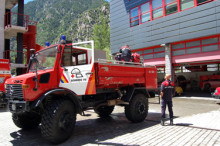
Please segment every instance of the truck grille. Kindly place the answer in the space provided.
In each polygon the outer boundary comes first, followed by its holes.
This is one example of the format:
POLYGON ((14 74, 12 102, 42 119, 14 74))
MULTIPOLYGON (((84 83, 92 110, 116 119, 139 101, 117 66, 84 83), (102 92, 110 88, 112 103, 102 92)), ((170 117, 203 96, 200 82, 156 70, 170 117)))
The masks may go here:
POLYGON ((22 85, 20 84, 7 84, 6 87, 5 92, 6 90, 6 98, 11 99, 23 99, 23 94, 22 85))

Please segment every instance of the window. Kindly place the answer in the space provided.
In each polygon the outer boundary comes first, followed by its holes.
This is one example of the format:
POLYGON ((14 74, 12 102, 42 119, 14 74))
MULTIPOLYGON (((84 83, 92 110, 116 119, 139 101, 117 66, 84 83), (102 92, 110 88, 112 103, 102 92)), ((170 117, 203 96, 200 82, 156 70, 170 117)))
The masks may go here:
POLYGON ((86 53, 78 55, 78 65, 87 64, 86 53))
POLYGON ((166 15, 173 14, 171 13, 176 13, 178 9, 177 6, 177 0, 165 0, 166 8, 166 15))
POLYGON ((185 43, 179 43, 181 44, 172 45, 172 51, 173 49, 172 55, 175 56, 181 55, 185 55, 185 43), (183 49, 184 49, 184 50, 183 51, 183 49))
POLYGON ((201 52, 201 48, 199 47, 195 47, 197 48, 192 48, 185 50, 187 51, 187 55, 188 54, 200 53, 201 52))
POLYGON ((192 72, 186 68, 188 68, 188 66, 184 66, 182 65, 180 66, 175 66, 174 71, 175 69, 175 73, 179 73, 188 72, 192 72))
POLYGON ((157 67, 157 73, 165 73, 165 67, 157 67))
POLYGON ((156 53, 154 54, 154 58, 161 58, 165 57, 165 53, 164 52, 162 53, 156 53))
POLYGON ((134 26, 139 25, 139 10, 137 6, 136 8, 132 9, 131 12, 131 26, 134 26))
POLYGON ((190 47, 199 46, 200 45, 200 41, 195 41, 191 42, 187 42, 186 44, 186 47, 190 47))
POLYGON ((208 46, 203 46, 202 48, 202 52, 206 52, 217 51, 218 49, 218 45, 212 45, 208 46))
POLYGON ((202 45, 207 45, 202 47, 202 52, 206 52, 217 51, 219 49, 218 42, 218 38, 216 38, 218 37, 214 38, 202 40, 202 45))
POLYGON ((149 53, 153 53, 153 49, 146 49, 148 50, 144 50, 144 54, 149 53))
POLYGON ((150 55, 144 55, 144 59, 153 59, 153 54, 148 54, 150 55))
POLYGON ((36 58, 38 62, 33 62, 32 60, 31 64, 30 71, 35 71, 36 69, 39 70, 52 69, 54 67, 57 51, 57 46, 49 48, 43 50, 36 53, 36 58))
POLYGON ((143 53, 144 59, 152 59, 161 58, 165 57, 165 48, 163 47, 156 47, 151 49, 146 49, 143 51, 144 55, 143 53))
POLYGON ((137 51, 136 53, 141 54, 139 55, 143 54, 143 51, 137 51))
POLYGON ((130 9, 130 24, 131 28, 133 26, 139 25, 143 23, 151 21, 158 18, 163 17, 167 15, 173 14, 181 11, 184 10, 195 7, 202 4, 213 1, 215 0, 147 0, 149 1, 145 3, 134 8, 130 9))
POLYGON ((199 53, 203 53, 215 51, 220 50, 220 38, 218 37, 212 37, 214 38, 205 39, 201 39, 194 41, 186 42, 177 44, 173 44, 172 47, 172 55, 175 56, 189 54, 199 53))
MULTIPOLYGON (((219 66, 218 68, 219 64, 210 64, 208 65, 207 66, 207 71, 219 71, 219 66)), ((216 79, 215 78, 215 80, 216 80, 216 79)))
POLYGON ((184 55, 185 55, 185 50, 176 50, 178 51, 173 51, 173 56, 184 55))
POLYGON ((146 3, 142 5, 141 6, 141 23, 143 23, 151 20, 150 11, 150 3, 148 3, 150 2, 146 3))
POLYGON ((174 49, 178 49, 185 48, 185 43, 180 43, 182 44, 172 45, 173 50, 174 49))
POLYGON ((160 17, 164 16, 163 15, 163 11, 162 0, 153 0, 152 3, 153 18, 154 19, 160 17))
POLYGON ((87 59, 87 51, 74 48, 73 48, 70 46, 65 46, 65 48, 63 50, 62 60, 61 65, 64 66, 68 66, 81 65, 88 64, 87 59))
POLYGON ((158 47, 160 48, 156 48, 155 47, 154 52, 159 52, 163 51, 164 53, 165 49, 164 47, 158 47))
POLYGON ((218 38, 210 38, 212 39, 208 39, 202 40, 202 44, 204 45, 209 44, 218 43, 218 38))
POLYGON ((182 0, 180 1, 181 3, 181 10, 184 10, 189 8, 194 7, 194 0, 182 0))
POLYGON ((198 5, 201 4, 212 1, 210 0, 197 0, 197 3, 198 5))

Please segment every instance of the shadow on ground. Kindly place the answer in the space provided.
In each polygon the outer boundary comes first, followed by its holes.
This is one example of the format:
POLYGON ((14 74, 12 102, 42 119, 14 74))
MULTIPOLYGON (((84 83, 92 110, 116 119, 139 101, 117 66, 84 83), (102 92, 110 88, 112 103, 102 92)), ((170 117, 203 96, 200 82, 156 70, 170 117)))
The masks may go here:
POLYGON ((194 124, 188 123, 177 123, 174 125, 179 126, 192 126, 194 124))
POLYGON ((8 107, 6 105, 5 107, 1 107, 0 109, 0 113, 4 112, 8 112, 8 107))
MULTIPOLYGON (((117 113, 105 118, 89 119, 77 121, 76 124, 73 134, 70 139, 63 143, 61 144, 64 145, 73 145, 75 146, 87 144, 95 144, 100 145, 98 144, 107 145, 116 145, 123 146, 123 144, 122 143, 118 143, 104 142, 106 141, 125 134, 136 132, 145 128, 147 128, 155 125, 160 123, 160 113, 149 113, 148 116, 144 122, 140 123, 132 123, 125 118, 124 113, 117 113)), ((12 133, 11 132, 11 137, 14 139, 10 141, 14 146, 23 145, 21 146, 30 145, 50 145, 50 143, 49 143, 41 137, 40 128, 39 126, 38 128, 30 131, 19 130, 12 133)))
MULTIPOLYGON (((185 93, 181 96, 190 97, 201 97, 212 98, 214 97, 212 97, 210 92, 197 91, 193 91, 189 92, 188 91, 184 92, 185 93)), ((177 95, 176 97, 178 97, 177 95)))

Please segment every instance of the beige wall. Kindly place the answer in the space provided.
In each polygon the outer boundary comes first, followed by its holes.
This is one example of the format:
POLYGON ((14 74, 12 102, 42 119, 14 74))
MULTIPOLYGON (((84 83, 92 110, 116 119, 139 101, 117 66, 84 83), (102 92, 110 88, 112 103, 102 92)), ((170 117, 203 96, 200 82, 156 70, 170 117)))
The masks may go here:
POLYGON ((106 51, 100 50, 94 50, 94 53, 95 61, 98 61, 98 59, 106 59, 106 51))

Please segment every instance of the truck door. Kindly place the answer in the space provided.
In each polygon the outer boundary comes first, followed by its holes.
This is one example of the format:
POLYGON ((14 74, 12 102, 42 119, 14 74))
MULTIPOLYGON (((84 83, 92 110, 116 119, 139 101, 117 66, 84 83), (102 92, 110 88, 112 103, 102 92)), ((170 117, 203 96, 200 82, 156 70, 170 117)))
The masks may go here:
POLYGON ((61 87, 68 89, 72 91, 78 95, 89 95, 96 94, 95 81, 94 60, 94 45, 93 41, 88 41, 90 42, 75 43, 77 44, 68 45, 64 47, 62 55, 61 67, 63 71, 61 74, 60 88, 61 87), (85 45, 88 47, 83 47, 81 46, 86 46, 85 45), (88 48, 89 45, 90 48, 88 48))

